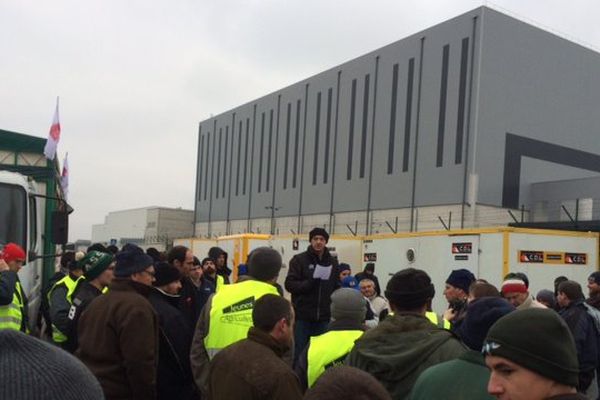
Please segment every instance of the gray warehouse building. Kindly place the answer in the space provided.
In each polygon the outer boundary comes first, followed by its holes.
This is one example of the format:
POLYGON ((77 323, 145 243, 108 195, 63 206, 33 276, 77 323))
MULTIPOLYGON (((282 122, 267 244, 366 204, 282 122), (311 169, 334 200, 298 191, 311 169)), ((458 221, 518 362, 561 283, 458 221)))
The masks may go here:
POLYGON ((559 221, 577 214, 578 219, 597 219, 595 198, 600 198, 600 53, 492 9, 481 7, 199 123, 195 218, 195 236, 243 233, 303 233, 318 225, 338 234, 364 234, 476 227, 505 224, 516 219, 526 221, 559 221))

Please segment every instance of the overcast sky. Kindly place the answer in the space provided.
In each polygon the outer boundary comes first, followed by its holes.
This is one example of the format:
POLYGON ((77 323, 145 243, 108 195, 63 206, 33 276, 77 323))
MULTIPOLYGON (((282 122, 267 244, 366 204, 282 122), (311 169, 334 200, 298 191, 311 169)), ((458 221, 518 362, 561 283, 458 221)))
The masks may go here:
MULTIPOLYGON (((91 239, 91 224, 103 223, 105 215, 111 211, 155 205, 193 209, 198 122, 308 77, 482 5, 482 1, 470 0, 434 1, 416 0, 368 1, 360 0, 220 1, 182 0, 56 0, 52 1, 2 0, 0 4, 0 83, 0 128, 46 138, 51 123, 56 96, 60 96, 62 136, 58 151, 60 161, 69 152, 70 178, 70 202, 75 209, 71 221, 70 240, 91 239)), ((600 49, 599 1, 529 0, 498 1, 487 5, 600 49)))

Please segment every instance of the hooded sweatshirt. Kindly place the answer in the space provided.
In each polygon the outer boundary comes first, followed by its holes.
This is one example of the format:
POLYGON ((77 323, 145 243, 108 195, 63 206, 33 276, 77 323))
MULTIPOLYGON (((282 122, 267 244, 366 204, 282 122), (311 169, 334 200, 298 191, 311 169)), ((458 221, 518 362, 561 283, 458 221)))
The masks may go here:
POLYGON ((228 257, 228 253, 223 250, 222 248, 218 247, 212 247, 209 249, 208 256, 210 258, 212 258, 216 268, 217 268, 216 273, 224 278, 225 283, 230 284, 229 277, 232 271, 227 265, 228 257), (224 265, 221 269, 217 265, 217 260, 222 253, 225 257, 224 265))
POLYGON ((375 328, 366 332, 361 338, 356 341, 355 346, 346 359, 346 364, 363 370, 369 373, 382 383, 395 400, 407 398, 417 378, 424 370, 433 365, 457 358, 467 350, 453 334, 432 324, 424 315, 401 312, 385 319, 375 328))

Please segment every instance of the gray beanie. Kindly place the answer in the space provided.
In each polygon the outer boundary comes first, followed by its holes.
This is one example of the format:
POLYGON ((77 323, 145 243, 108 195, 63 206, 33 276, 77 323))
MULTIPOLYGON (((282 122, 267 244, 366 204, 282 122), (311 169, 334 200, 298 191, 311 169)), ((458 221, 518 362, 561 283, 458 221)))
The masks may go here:
POLYGON ((71 400, 97 400, 104 399, 102 388, 96 379, 83 363, 68 353, 54 346, 15 330, 0 330, 0 347, 2 351, 2 357, 0 357, 0 397, 13 400, 24 400, 37 398, 71 400))
POLYGON ((330 307, 332 319, 337 320, 352 320, 362 324, 365 320, 367 310, 366 305, 366 300, 359 291, 349 288, 341 288, 332 293, 331 298, 331 303, 330 307))

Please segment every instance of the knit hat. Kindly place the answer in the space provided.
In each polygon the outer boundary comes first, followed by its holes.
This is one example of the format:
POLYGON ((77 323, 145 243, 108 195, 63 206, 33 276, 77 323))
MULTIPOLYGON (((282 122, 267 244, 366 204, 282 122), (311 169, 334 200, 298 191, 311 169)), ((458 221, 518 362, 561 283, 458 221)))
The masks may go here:
POLYGON ((461 289, 467 294, 469 289, 470 284, 476 280, 475 276, 469 270, 465 269, 456 269, 458 270, 453 270, 447 279, 445 283, 455 287, 461 289))
POLYGON ((104 399, 102 388, 95 377, 83 363, 70 354, 55 346, 15 330, 6 329, 0 331, 0 347, 2 351, 2 357, 0 357, 0 383, 2 398, 17 400, 40 398, 51 400, 57 399, 66 400, 97 400, 104 399))
POLYGON ((359 323, 363 323, 365 319, 367 308, 365 299, 359 291, 349 288, 340 288, 332 293, 331 298, 331 306, 330 304, 331 315, 334 320, 351 320, 359 323))
POLYGON ((341 282, 341 286, 344 288, 349 288, 357 290, 360 290, 359 283, 354 276, 346 276, 341 282))
POLYGON ((175 267, 165 262, 160 262, 154 265, 155 271, 155 280, 152 284, 157 287, 167 285, 173 282, 181 279, 181 274, 179 270, 175 267))
POLYGON ((543 289, 538 292, 536 296, 536 300, 545 304, 549 304, 549 308, 555 309, 556 305, 556 299, 553 291, 547 289, 543 289))
POLYGON ((265 282, 276 278, 279 274, 282 264, 282 259, 280 254, 274 249, 265 246, 254 249, 250 254, 248 258, 248 274, 258 280, 265 282))
POLYGON ((128 277, 133 274, 141 272, 153 265, 153 259, 149 256, 139 247, 133 244, 128 243, 123 248, 115 257, 116 261, 116 265, 114 273, 115 277, 128 277))
POLYGON ((429 276, 425 271, 413 268, 407 268, 396 273, 388 282, 385 292, 385 296, 389 301, 402 310, 414 309, 421 306, 425 305, 428 301, 434 297, 435 293, 434 287, 429 276))
POLYGON ((340 263, 338 266, 338 272, 341 273, 343 271, 347 271, 345 270, 351 271, 351 268, 349 264, 344 263, 340 263))
POLYGON ((600 285, 600 271, 596 271, 592 273, 591 273, 589 277, 588 276, 588 281, 592 281, 595 283, 600 285))
POLYGON ((24 262, 26 260, 26 256, 25 252, 22 247, 14 243, 7 243, 0 254, 0 258, 4 260, 4 261, 8 263, 16 260, 20 260, 24 262))
POLYGON ((527 288, 525 284, 522 280, 516 279, 509 279, 504 281, 501 287, 501 292, 502 294, 511 293, 525 293, 527 292, 527 288))
POLYGON ((486 354, 505 358, 523 367, 559 383, 574 387, 578 385, 579 364, 574 340, 569 328, 561 317, 554 310, 535 308, 531 308, 523 310, 515 311, 501 318, 491 327, 485 340, 482 351, 486 354))
POLYGON ((329 235, 326 230, 322 228, 316 227, 317 228, 313 228, 309 233, 309 241, 311 241, 312 240, 314 236, 320 236, 324 237, 326 243, 327 242, 329 241, 329 235))
POLYGON ((485 338, 490 328, 497 320, 515 309, 512 305, 505 300, 499 297, 483 297, 469 303, 466 312, 464 320, 459 326, 456 332, 465 344, 473 350, 480 351, 482 347, 485 338))
POLYGON ((86 279, 91 280, 95 279, 105 271, 110 265, 114 260, 113 256, 107 253, 103 253, 98 251, 91 251, 85 255, 83 259, 78 262, 79 268, 84 270, 86 272, 84 274, 86 279))

